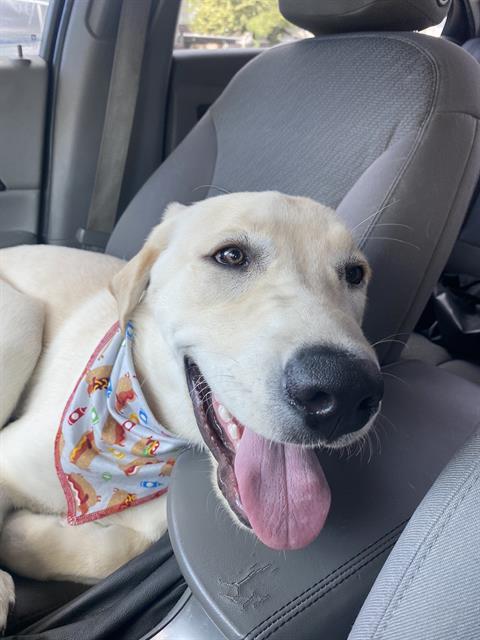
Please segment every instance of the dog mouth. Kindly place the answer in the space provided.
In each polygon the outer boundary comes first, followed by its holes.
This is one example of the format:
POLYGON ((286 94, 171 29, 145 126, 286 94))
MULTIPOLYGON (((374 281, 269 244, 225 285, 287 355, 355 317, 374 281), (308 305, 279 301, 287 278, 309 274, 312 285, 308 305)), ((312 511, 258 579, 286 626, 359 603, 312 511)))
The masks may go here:
POLYGON ((244 525, 252 529, 258 538, 269 547, 278 550, 291 550, 305 547, 317 537, 324 525, 329 511, 331 499, 330 490, 315 450, 290 443, 282 443, 265 438, 241 423, 214 394, 197 364, 190 358, 185 358, 185 367, 187 383, 200 433, 217 463, 217 483, 230 508, 244 525))

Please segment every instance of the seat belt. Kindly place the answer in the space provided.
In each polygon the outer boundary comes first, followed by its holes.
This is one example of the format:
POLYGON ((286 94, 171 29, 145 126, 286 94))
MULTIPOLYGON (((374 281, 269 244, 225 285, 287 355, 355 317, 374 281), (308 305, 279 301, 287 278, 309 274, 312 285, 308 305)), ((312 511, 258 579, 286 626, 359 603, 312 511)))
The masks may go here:
POLYGON ((84 248, 100 251, 104 250, 117 219, 118 206, 133 124, 138 93, 151 4, 151 0, 123 0, 119 21, 103 129, 97 164, 93 190, 85 228, 79 228, 76 235, 77 239, 84 248))

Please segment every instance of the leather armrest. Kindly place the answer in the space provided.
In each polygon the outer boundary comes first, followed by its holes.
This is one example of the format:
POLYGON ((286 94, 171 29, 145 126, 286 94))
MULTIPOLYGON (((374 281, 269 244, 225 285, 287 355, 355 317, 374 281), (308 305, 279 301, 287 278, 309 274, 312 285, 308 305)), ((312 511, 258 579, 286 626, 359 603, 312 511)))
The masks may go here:
POLYGON ((229 639, 298 640, 321 636, 333 640, 345 639, 379 571, 408 520, 444 466, 474 430, 479 419, 478 386, 415 360, 393 364, 385 370, 386 393, 377 431, 378 441, 373 437, 371 451, 349 458, 343 453, 321 453, 320 458, 332 491, 332 508, 325 527, 316 541, 305 550, 283 553, 266 548, 248 532, 237 527, 221 505, 212 489, 210 465, 206 455, 188 451, 179 458, 169 496, 169 530, 177 561, 199 607, 190 605, 192 637, 202 637, 197 634, 203 614, 229 639))

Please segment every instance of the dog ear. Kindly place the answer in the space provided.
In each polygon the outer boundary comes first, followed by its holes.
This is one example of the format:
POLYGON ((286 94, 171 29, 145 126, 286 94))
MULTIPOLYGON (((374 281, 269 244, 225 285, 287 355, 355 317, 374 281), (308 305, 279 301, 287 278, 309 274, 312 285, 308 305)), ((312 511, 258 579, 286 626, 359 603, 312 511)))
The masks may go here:
POLYGON ((177 202, 171 202, 166 208, 163 216, 162 221, 170 220, 174 218, 183 211, 189 207, 177 202))
POLYGON ((167 207, 162 222, 152 230, 141 250, 114 276, 110 284, 110 290, 117 302, 121 328, 123 332, 130 315, 139 302, 148 284, 151 267, 167 245, 171 234, 172 225, 177 213, 186 208, 178 203, 172 203, 167 207))

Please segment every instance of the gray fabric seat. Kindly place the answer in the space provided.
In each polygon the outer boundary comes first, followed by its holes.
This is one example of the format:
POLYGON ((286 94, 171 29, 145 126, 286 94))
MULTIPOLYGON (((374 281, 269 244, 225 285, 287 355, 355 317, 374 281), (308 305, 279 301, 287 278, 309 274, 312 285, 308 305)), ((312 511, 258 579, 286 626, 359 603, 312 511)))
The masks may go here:
POLYGON ((188 606, 176 617, 184 633, 165 632, 165 638, 198 638, 204 640, 310 640, 317 637, 332 640, 345 640, 378 573, 412 513, 455 452, 477 428, 480 418, 477 389, 465 380, 419 362, 403 361, 386 367, 386 386, 378 432, 369 455, 346 457, 344 452, 323 452, 319 456, 332 490, 332 508, 324 530, 309 547, 292 553, 275 552, 258 543, 247 533, 238 529, 215 498, 208 473, 209 463, 193 452, 186 453, 177 461, 169 502, 169 532, 183 575, 192 592, 188 606), (255 605, 242 607, 242 602, 255 593, 263 601, 255 605), (248 580, 248 575, 257 569, 266 571, 248 580), (193 633, 198 627, 209 631, 198 637, 193 633))
POLYGON ((433 343, 423 336, 414 332, 410 337, 402 353, 402 359, 409 360, 420 360, 450 372, 474 383, 480 385, 480 366, 473 363, 458 359, 453 358, 448 351, 439 345, 433 343))
MULTIPOLYGON (((397 359, 401 348, 389 339, 412 330, 446 261, 461 226, 480 170, 480 69, 472 57, 453 44, 412 33, 340 33, 344 24, 349 32, 358 29, 419 29, 441 20, 448 8, 435 0, 315 0, 283 0, 282 7, 291 19, 321 35, 324 29, 335 34, 273 48, 258 56, 235 77, 234 81, 169 159, 157 170, 128 207, 113 234, 107 252, 129 259, 139 248, 153 225, 160 221, 165 206, 174 199, 186 203, 223 191, 274 189, 312 197, 335 208, 355 232, 372 265, 374 274, 365 326, 369 336, 377 345, 384 363, 397 359), (351 6, 356 8, 345 22, 342 15, 351 6)), ((392 544, 406 516, 393 530, 389 523, 397 516, 388 510, 388 494, 371 524, 371 541, 356 541, 353 529, 332 531, 341 536, 343 556, 353 547, 367 547, 358 554, 363 558, 374 541, 388 539, 392 544)), ((335 616, 352 618, 354 608, 365 596, 365 585, 371 583, 372 574, 364 581, 353 584, 353 592, 337 588, 335 616)), ((188 513, 193 494, 180 488, 194 486, 206 473, 185 466, 181 472, 194 474, 178 485, 177 497, 188 513)), ((449 382, 438 372, 431 386, 428 371, 421 378, 435 391, 448 388, 449 382)), ((447 432, 440 453, 449 457, 460 442, 447 432)), ((195 562, 209 551, 201 539, 201 549, 193 558, 182 558, 195 573, 195 562)), ((340 484, 348 472, 342 463, 332 473, 331 482, 340 484)), ((356 509, 347 493, 342 507, 351 514, 356 509)), ((455 397, 468 394, 457 380, 455 397)), ((387 470, 394 464, 386 457, 378 467, 387 470)), ((328 611, 322 613, 327 625, 336 626, 328 611)), ((433 467, 423 473, 424 483, 434 475, 433 467)), ((413 498, 405 513, 409 516, 417 503, 413 498)), ((377 572, 384 555, 373 566, 377 572)))
MULTIPOLYGON (((380 313, 373 301, 367 312, 366 329, 373 342, 411 331, 444 265, 461 226, 479 172, 480 149, 477 125, 480 112, 480 70, 471 56, 449 42, 409 33, 362 34, 326 36, 273 48, 254 59, 238 75, 202 120, 139 192, 118 223, 107 249, 119 257, 130 257, 138 250, 151 227, 159 221, 164 208, 172 199, 187 203, 219 192, 215 189, 240 190, 278 189, 291 194, 305 194, 338 209, 340 214, 354 230, 376 273, 370 292, 371 300, 381 300, 388 313, 380 313)), ((398 343, 383 343, 383 353, 390 361, 399 355, 398 343)))
MULTIPOLYGON (((472 201, 469 213, 459 238, 454 247, 448 266, 452 271, 460 273, 465 273, 480 277, 480 175, 479 178, 479 183, 474 197, 472 201)), ((464 43, 463 48, 466 51, 480 64, 480 37, 470 39, 464 43)))
POLYGON ((463 45, 464 50, 471 54, 480 64, 480 38, 476 38, 472 38, 465 42, 463 45))
MULTIPOLYGON (((335 208, 357 235, 372 264, 374 273, 365 328, 385 364, 399 358, 402 340, 411 332, 447 260, 460 229, 480 173, 480 68, 472 57, 453 43, 415 33, 367 32, 373 28, 420 28, 440 20, 448 8, 434 0, 373 2, 362 0, 283 0, 281 7, 292 21, 310 29, 319 37, 274 48, 259 55, 236 76, 229 87, 174 153, 150 179, 126 211, 110 241, 108 251, 122 257, 132 257, 170 200, 188 203, 223 191, 277 189, 292 194, 308 195, 335 208)), ((358 465, 359 479, 381 489, 366 523, 358 511, 359 497, 348 491, 349 465, 330 466, 327 474, 332 486, 345 487, 337 516, 301 562, 312 571, 294 576, 295 564, 289 565, 289 580, 271 588, 267 579, 260 584, 268 594, 268 605, 248 611, 223 598, 216 572, 205 568, 222 566, 222 579, 237 580, 243 567, 270 562, 270 555, 233 532, 204 505, 205 496, 214 501, 208 483, 208 463, 192 454, 177 468, 174 503, 182 508, 170 511, 170 528, 174 549, 196 602, 183 617, 196 629, 208 628, 209 638, 310 638, 314 632, 342 640, 386 555, 377 546, 387 539, 392 544, 442 466, 454 453, 463 433, 452 420, 439 421, 437 397, 456 415, 455 402, 462 402, 462 428, 472 429, 469 414, 475 414, 473 385, 433 368, 422 369, 420 379, 414 376, 415 365, 409 362, 388 372, 395 376, 412 372, 411 380, 424 404, 414 415, 394 418, 399 435, 406 438, 406 458, 417 475, 404 477, 396 468, 398 453, 392 436, 375 468, 358 465), (428 424, 435 431, 440 423, 447 443, 442 463, 420 439, 428 424), (195 536, 181 517, 195 513, 195 536), (346 568, 358 567, 354 580, 346 579, 346 568), (359 558, 374 556, 375 562, 361 563, 359 558), (215 636, 207 620, 216 622, 215 636), (205 538, 216 543, 205 547, 205 538)), ((397 392, 391 398, 403 407, 410 406, 397 392)))
POLYGON ((349 636, 349 640, 450 640, 477 640, 480 636, 480 593, 478 588, 480 571, 479 541, 480 537, 480 431, 478 431, 448 465, 425 498, 404 531, 379 575, 349 636))
MULTIPOLYGON (((480 175, 479 175, 476 193, 472 200, 465 224, 449 258, 447 269, 455 273, 465 273, 480 277, 480 175)), ((418 359, 433 364, 480 385, 480 366, 464 361, 452 358, 449 352, 420 335, 414 333, 409 339, 401 357, 405 359, 418 359)), ((480 65, 480 38, 476 37, 468 40, 464 43, 462 48, 470 54, 480 65)))

